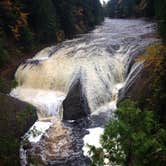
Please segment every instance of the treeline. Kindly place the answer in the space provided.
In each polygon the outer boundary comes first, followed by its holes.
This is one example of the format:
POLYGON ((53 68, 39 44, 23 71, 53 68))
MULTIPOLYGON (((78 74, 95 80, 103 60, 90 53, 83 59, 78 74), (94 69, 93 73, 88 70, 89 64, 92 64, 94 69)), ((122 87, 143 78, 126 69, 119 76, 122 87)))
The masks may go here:
POLYGON ((67 38, 71 38, 75 35, 80 33, 84 33, 91 29, 96 25, 100 23, 103 19, 103 12, 102 7, 99 0, 1 0, 0 3, 0 66, 4 65, 10 57, 10 48, 16 48, 20 50, 32 50, 36 46, 45 43, 50 43, 59 42, 67 38))
POLYGON ((109 17, 118 17, 122 18, 131 17, 139 17, 143 16, 148 17, 153 17, 154 15, 154 9, 155 11, 154 5, 154 1, 156 0, 113 0, 109 1, 106 7, 107 13, 109 17))
POLYGON ((105 7, 105 12, 106 16, 113 18, 126 18, 139 17, 143 17, 154 18, 158 20, 159 30, 159 32, 164 40, 165 42, 166 38, 166 12, 165 8, 166 6, 166 1, 160 0, 110 0, 105 7))

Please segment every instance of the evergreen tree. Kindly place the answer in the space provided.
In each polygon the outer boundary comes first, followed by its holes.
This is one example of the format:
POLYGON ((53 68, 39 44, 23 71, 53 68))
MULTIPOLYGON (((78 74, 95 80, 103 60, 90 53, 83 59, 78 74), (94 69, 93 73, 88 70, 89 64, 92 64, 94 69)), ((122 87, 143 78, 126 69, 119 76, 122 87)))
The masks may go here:
POLYGON ((56 41, 56 33, 58 30, 58 20, 56 15, 56 11, 54 6, 52 2, 52 0, 27 0, 23 0, 25 8, 25 9, 29 14, 29 23, 32 28, 37 36, 39 40, 39 41, 43 42, 56 41))
POLYGON ((73 14, 74 6, 74 1, 72 0, 53 0, 54 6, 55 7, 58 14, 59 22, 60 20, 60 25, 64 32, 65 32, 65 36, 70 37, 72 37, 75 33, 75 29, 74 27, 75 23, 75 19, 73 14))
POLYGON ((0 34, 1 41, 0 44, 1 57, 0 58, 0 63, 3 64, 7 63, 8 58, 7 53, 10 50, 17 50, 13 47, 17 47, 19 51, 25 51, 34 49, 36 45, 40 45, 44 43, 50 43, 62 41, 65 37, 67 38, 71 38, 75 35, 81 33, 85 33, 96 25, 103 21, 103 14, 102 7, 99 0, 0 0, 0 32, 2 31, 6 39, 4 40, 1 33, 0 34))
POLYGON ((163 42, 166 42, 166 9, 165 11, 166 5, 166 1, 160 0, 155 0, 155 13, 158 20, 158 27, 161 38, 162 36, 163 42))
POLYGON ((118 109, 115 113, 116 117, 109 122, 105 129, 104 134, 101 139, 102 148, 97 149, 91 146, 91 152, 93 161, 93 166, 104 166, 104 163, 107 162, 107 165, 111 165, 134 166, 160 166, 164 165, 165 161, 166 147, 166 130, 159 125, 158 121, 154 117, 154 113, 150 111, 146 111, 142 112, 135 103, 129 100, 126 100, 120 104, 118 109))

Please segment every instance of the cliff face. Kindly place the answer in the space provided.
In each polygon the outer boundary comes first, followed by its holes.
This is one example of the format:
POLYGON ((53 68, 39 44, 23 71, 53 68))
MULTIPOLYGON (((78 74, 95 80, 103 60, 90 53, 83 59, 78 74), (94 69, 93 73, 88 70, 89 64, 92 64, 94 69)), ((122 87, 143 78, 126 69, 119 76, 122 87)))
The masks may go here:
POLYGON ((0 154, 0 163, 3 165, 19 165, 19 154, 20 142, 21 136, 23 136, 37 119, 35 108, 28 104, 24 102, 22 102, 16 99, 1 93, 0 94, 0 149, 1 147, 0 154))
MULTIPOLYGON (((147 108, 153 108, 150 101, 151 101, 152 96, 155 90, 153 86, 152 86, 155 81, 155 79, 153 75, 154 73, 154 67, 152 66, 148 68, 147 69, 144 65, 136 77, 131 84, 127 88, 125 87, 120 91, 119 96, 119 103, 123 100, 127 98, 129 98, 137 103, 137 104, 141 110, 143 110, 147 108)), ((157 112, 157 110, 153 110, 156 112, 157 112)), ((154 104, 156 104, 155 102, 154 104)))

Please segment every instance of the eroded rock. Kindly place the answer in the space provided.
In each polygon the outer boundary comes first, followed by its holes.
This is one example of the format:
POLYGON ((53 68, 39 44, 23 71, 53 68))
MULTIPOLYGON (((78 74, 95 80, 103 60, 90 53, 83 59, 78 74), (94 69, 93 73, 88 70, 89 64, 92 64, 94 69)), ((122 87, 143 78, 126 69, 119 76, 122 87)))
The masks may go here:
POLYGON ((63 102, 63 119, 66 120, 75 120, 80 119, 89 115, 87 114, 90 114, 90 110, 89 108, 87 99, 83 91, 83 87, 82 86, 81 81, 82 80, 78 79, 72 85, 72 86, 69 91, 67 96, 63 102))
POLYGON ((24 149, 26 151, 27 157, 27 162, 30 164, 45 166, 45 165, 62 166, 86 166, 88 162, 90 162, 88 158, 83 155, 83 151, 82 150, 83 144, 84 144, 82 139, 85 134, 87 134, 85 129, 82 128, 82 126, 81 122, 77 123, 67 123, 67 122, 63 124, 60 120, 54 117, 55 118, 51 120, 53 124, 43 136, 39 142, 35 143, 30 147, 30 146, 24 149))

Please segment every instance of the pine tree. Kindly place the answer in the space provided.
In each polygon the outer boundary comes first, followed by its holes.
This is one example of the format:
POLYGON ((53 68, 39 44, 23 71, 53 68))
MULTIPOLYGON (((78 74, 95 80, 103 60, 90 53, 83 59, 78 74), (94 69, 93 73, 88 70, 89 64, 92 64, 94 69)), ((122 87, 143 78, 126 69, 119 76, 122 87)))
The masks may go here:
POLYGON ((129 100, 126 100, 120 104, 118 109, 115 113, 116 117, 110 121, 107 125, 105 129, 104 134, 101 139, 102 148, 96 149, 95 147, 91 147, 90 153, 92 154, 93 164, 91 165, 98 166, 103 166, 106 161, 107 165, 111 165, 134 166, 149 166, 147 165, 156 166, 160 166, 164 165, 165 161, 166 147, 166 130, 160 126, 159 122, 155 119, 152 111, 146 111, 142 112, 135 103, 129 100))

